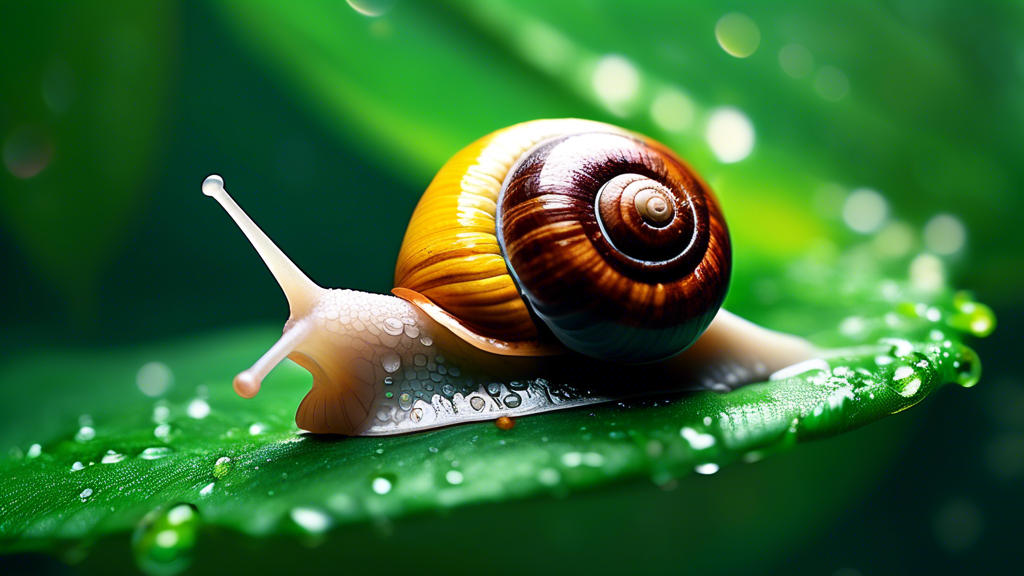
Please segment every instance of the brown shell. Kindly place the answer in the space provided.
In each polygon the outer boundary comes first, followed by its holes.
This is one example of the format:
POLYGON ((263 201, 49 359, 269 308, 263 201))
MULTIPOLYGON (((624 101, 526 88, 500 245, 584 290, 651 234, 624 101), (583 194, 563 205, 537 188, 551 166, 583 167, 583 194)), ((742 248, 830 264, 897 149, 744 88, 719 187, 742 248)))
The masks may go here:
POLYGON ((725 299, 731 268, 731 253, 727 229, 719 205, 705 183, 671 151, 656 142, 622 134, 590 133, 555 138, 533 149, 511 175, 499 203, 499 238, 525 300, 566 347, 601 359, 636 362, 651 361, 671 356, 687 348, 708 326, 725 299), (641 189, 657 196, 663 206, 669 204, 666 220, 654 221, 640 212, 635 201, 641 189))
POLYGON ((611 125, 572 119, 532 121, 492 133, 459 152, 441 169, 421 199, 407 229, 396 268, 396 292, 477 347, 501 354, 527 355, 557 352, 552 333, 567 347, 600 358, 633 361, 654 360, 684 350, 710 322, 723 301, 731 267, 728 234, 718 204, 700 179, 665 146, 611 125))

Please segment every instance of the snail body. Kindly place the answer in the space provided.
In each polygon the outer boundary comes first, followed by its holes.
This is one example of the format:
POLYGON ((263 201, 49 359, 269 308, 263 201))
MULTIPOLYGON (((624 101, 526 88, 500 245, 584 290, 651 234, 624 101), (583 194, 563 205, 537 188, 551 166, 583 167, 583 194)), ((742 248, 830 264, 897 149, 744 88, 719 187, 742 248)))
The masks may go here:
POLYGON ((313 386, 295 415, 299 428, 316 433, 384 435, 471 421, 528 414, 654 393, 705 387, 723 388, 765 379, 771 372, 811 357, 814 349, 803 340, 757 327, 720 309, 728 285, 731 263, 729 236, 719 205, 707 185, 669 149, 647 138, 611 125, 582 120, 537 120, 496 131, 458 152, 437 174, 414 211, 398 257, 394 296, 321 288, 308 279, 233 202, 218 176, 207 177, 202 189, 224 206, 259 252, 285 292, 291 312, 282 337, 255 365, 234 378, 235 391, 251 398, 270 369, 287 356, 313 374, 313 386))

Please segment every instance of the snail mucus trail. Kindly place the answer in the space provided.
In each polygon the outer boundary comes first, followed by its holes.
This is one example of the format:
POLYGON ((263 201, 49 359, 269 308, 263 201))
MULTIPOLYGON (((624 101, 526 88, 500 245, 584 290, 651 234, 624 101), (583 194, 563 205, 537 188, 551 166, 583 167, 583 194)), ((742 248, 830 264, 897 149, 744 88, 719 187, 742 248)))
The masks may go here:
MULTIPOLYGON (((551 340, 551 333, 541 333, 539 340, 519 345, 477 332, 418 292, 396 287, 394 296, 320 287, 308 278, 263 232, 230 197, 220 176, 210 175, 203 183, 203 193, 216 199, 245 234, 285 293, 291 311, 280 339, 248 369, 235 376, 232 387, 243 398, 255 397, 266 374, 287 357, 313 374, 313 386, 296 411, 297 427, 313 433, 353 435, 391 435, 467 422, 519 416, 673 391, 711 389, 724 391, 746 383, 762 381, 782 369, 817 356, 814 347, 802 339, 764 329, 720 309, 703 332, 685 351, 653 362, 629 363, 585 356, 551 340)), ((674 206, 660 195, 642 190, 628 198, 642 218, 652 225, 663 225, 674 206)), ((615 185, 627 190, 637 178, 619 178, 615 185)), ((535 148, 527 141, 523 148, 535 148)))

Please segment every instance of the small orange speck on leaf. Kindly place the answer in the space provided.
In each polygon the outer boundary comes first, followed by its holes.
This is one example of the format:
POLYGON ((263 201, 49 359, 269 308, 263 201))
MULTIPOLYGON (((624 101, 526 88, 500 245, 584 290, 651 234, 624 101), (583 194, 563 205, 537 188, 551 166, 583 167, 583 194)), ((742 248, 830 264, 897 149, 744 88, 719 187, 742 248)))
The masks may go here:
POLYGON ((506 416, 502 416, 497 419, 495 423, 498 428, 502 430, 511 430, 515 425, 515 420, 506 416))

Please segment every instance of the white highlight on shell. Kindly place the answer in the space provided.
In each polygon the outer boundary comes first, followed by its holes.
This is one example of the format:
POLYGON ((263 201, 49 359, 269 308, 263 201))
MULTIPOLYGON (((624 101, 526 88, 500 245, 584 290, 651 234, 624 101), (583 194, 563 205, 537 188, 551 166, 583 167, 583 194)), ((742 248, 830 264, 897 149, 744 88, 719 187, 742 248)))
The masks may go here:
POLYGON ((742 160, 749 156, 753 149, 755 142, 755 133, 753 125, 749 118, 739 109, 731 107, 723 107, 713 111, 708 121, 705 136, 714 155, 723 163, 734 163, 742 160))

